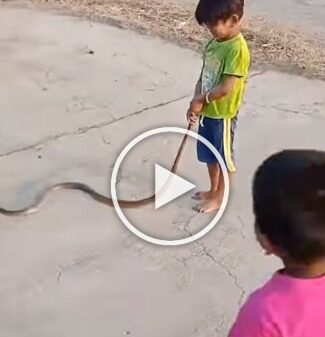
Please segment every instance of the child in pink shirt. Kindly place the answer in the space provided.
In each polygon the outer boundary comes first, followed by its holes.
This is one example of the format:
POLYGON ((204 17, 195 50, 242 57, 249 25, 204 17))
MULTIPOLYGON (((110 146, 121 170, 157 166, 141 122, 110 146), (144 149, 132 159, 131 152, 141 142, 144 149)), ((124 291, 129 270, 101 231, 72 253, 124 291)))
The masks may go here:
POLYGON ((258 240, 267 254, 272 254, 278 257, 283 261, 284 269, 277 272, 268 283, 251 295, 241 310, 231 331, 229 337, 325 337, 325 152, 315 151, 284 151, 273 156, 264 162, 255 175, 253 190, 254 211, 256 220, 255 227, 258 240))

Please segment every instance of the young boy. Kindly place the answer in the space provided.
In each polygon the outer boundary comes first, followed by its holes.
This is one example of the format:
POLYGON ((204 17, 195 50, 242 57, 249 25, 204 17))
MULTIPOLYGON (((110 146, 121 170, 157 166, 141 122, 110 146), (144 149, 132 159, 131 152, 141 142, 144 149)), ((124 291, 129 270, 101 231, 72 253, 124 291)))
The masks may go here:
POLYGON ((264 162, 255 175, 253 193, 256 232, 258 240, 268 255, 272 254, 278 257, 283 261, 284 269, 277 272, 269 282, 250 296, 247 302, 242 309, 230 333, 229 337, 325 337, 325 152, 311 151, 285 151, 273 156, 264 162))
MULTIPOLYGON (((204 62, 200 78, 197 84, 194 97, 186 116, 193 126, 200 117, 199 134, 211 142, 221 155, 231 175, 236 170, 233 160, 233 144, 238 112, 242 102, 245 84, 248 74, 250 62, 250 56, 246 41, 241 33, 241 25, 244 8, 244 0, 200 0, 196 10, 196 19, 200 25, 206 25, 213 36, 212 40, 206 45, 204 56, 204 62)), ((205 213, 216 211, 220 206, 224 192, 224 181, 218 161, 209 149, 203 143, 198 142, 197 149, 199 161, 207 164, 211 185, 210 191, 197 193, 193 198, 203 202, 195 208, 198 212, 205 213)))

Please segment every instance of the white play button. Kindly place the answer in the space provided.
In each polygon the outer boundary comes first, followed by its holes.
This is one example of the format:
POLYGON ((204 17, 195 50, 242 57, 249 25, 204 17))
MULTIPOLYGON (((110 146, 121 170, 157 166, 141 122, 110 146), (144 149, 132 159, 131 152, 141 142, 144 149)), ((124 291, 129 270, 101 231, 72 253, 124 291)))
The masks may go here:
MULTIPOLYGON (((112 201, 118 216, 123 224, 135 235, 147 242, 158 245, 171 246, 185 245, 201 238, 212 230, 222 216, 226 208, 229 194, 229 179, 226 166, 222 158, 214 146, 203 137, 194 132, 185 129, 173 127, 167 127, 147 131, 131 141, 122 151, 116 160, 113 170, 111 180, 111 189, 112 201), (165 212, 162 215, 161 210, 154 211, 151 217, 145 210, 132 213, 138 217, 135 225, 130 222, 130 213, 124 214, 123 209, 124 203, 118 198, 116 189, 117 179, 119 171, 124 159, 131 150, 142 141, 153 136, 171 133, 185 135, 189 136, 203 143, 215 156, 220 164, 225 181, 225 188, 224 197, 220 209, 214 218, 197 232, 189 236, 184 231, 184 237, 180 239, 173 225, 176 214, 175 212, 165 212), (156 226, 152 226, 153 217, 156 221, 156 226), (174 233, 177 238, 173 239, 174 233), (141 230, 138 228, 141 223, 141 230), (149 215, 144 217, 142 215, 149 215)), ((192 190, 195 186, 184 179, 179 177, 160 166, 156 164, 155 169, 155 188, 156 195, 155 200, 155 208, 160 208, 180 196, 192 190)), ((140 199, 140 205, 145 205, 152 201, 153 197, 148 192, 148 196, 142 204, 140 199)), ((186 203, 187 207, 190 211, 191 205, 185 200, 181 200, 186 203)), ((185 205, 175 205, 176 209, 183 208, 185 205)), ((162 145, 161 150, 167 150, 162 145)), ((126 204, 124 208, 128 208, 126 204)), ((206 220, 203 216, 203 221, 206 220)))
POLYGON ((174 174, 173 173, 157 164, 155 166, 155 210, 163 206, 195 188, 195 185, 180 177, 174 174))

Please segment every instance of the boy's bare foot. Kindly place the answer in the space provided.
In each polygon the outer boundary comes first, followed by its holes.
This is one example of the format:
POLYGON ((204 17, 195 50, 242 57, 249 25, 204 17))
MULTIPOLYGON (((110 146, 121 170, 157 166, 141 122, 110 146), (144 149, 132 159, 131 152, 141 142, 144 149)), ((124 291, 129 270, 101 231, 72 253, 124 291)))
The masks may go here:
POLYGON ((221 205, 221 203, 219 200, 219 198, 215 198, 208 200, 201 204, 195 206, 194 209, 196 211, 199 213, 203 213, 205 214, 215 212, 219 210, 221 205))
POLYGON ((195 193, 192 199, 200 201, 206 201, 211 199, 215 199, 217 195, 217 192, 213 191, 208 191, 206 192, 199 192, 195 193))

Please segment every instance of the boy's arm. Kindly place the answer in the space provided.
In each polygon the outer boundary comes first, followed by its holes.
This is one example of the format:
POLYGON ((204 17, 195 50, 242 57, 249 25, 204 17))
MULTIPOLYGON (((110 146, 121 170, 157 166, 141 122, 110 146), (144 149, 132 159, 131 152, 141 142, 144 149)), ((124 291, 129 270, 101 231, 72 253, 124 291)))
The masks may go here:
POLYGON ((235 84, 238 77, 236 76, 228 75, 224 75, 224 78, 222 83, 214 88, 210 92, 205 95, 201 94, 201 92, 198 93, 194 98, 191 103, 191 111, 197 113, 201 112, 202 109, 204 105, 209 103, 210 102, 214 101, 219 100, 228 95, 233 89, 235 84))
POLYGON ((231 92, 234 87, 236 80, 247 76, 248 69, 249 65, 249 55, 242 46, 238 46, 231 49, 228 53, 225 63, 223 74, 223 80, 221 84, 208 93, 206 97, 206 101, 208 102, 221 99, 226 96, 231 92))
POLYGON ((201 87, 202 83, 201 80, 201 76, 195 87, 194 94, 193 98, 190 104, 190 106, 186 114, 188 122, 190 122, 191 126, 193 126, 195 125, 197 120, 198 120, 198 115, 195 110, 195 106, 194 108, 192 104, 196 97, 199 97, 197 96, 201 95, 201 87))
POLYGON ((195 87, 194 97, 195 97, 201 94, 201 89, 202 85, 201 78, 200 78, 197 83, 195 87))
POLYGON ((192 102, 193 110, 194 112, 199 113, 199 108, 203 109, 203 106, 213 101, 219 100, 225 97, 230 94, 234 87, 237 80, 246 76, 248 69, 248 55, 246 58, 242 48, 237 47, 230 50, 225 61, 225 65, 223 73, 223 78, 221 83, 214 88, 209 92, 204 95, 200 94, 196 96, 192 102))
POLYGON ((237 76, 231 75, 224 75, 224 78, 221 84, 217 86, 208 93, 206 95, 203 100, 207 103, 213 101, 219 100, 225 97, 230 94, 230 93, 233 89, 238 78, 237 76))
POLYGON ((203 65, 202 67, 199 78, 196 84, 194 94, 194 98, 200 95, 201 95, 202 91, 202 79, 203 69, 203 65))

